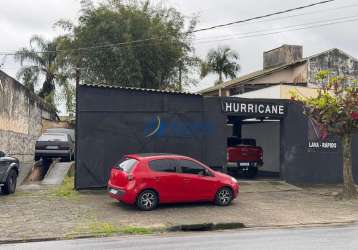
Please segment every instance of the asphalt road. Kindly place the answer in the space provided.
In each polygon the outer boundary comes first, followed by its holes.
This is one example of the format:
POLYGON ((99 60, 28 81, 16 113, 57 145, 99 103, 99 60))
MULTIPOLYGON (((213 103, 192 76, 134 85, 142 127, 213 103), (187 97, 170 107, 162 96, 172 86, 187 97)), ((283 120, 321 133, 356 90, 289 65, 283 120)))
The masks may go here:
POLYGON ((354 250, 358 249, 358 224, 351 226, 343 226, 312 228, 286 229, 238 230, 240 231, 230 231, 195 233, 184 233, 164 235, 148 236, 128 236, 105 238, 42 242, 5 245, 0 245, 0 249, 34 249, 38 250, 45 249, 74 249, 78 250, 101 249, 126 249, 135 250, 139 249, 154 250, 170 249, 171 250, 183 249, 187 250, 192 249, 216 249, 256 249, 279 250, 300 249, 304 250, 317 249, 331 249, 354 250))

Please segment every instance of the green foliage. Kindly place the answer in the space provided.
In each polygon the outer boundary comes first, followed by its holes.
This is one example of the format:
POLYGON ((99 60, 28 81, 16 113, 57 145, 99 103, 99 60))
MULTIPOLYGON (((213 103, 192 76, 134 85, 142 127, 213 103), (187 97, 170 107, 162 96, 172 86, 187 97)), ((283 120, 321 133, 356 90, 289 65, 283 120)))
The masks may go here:
POLYGON ((66 236, 70 238, 80 235, 91 235, 95 236, 106 237, 111 236, 117 234, 123 234, 138 235, 151 234, 155 231, 153 229, 147 228, 131 226, 119 227, 107 222, 100 222, 96 221, 91 223, 87 225, 82 225, 82 226, 75 229, 75 230, 66 236))
POLYGON ((74 177, 72 177, 66 176, 62 185, 59 187, 53 190, 52 190, 50 194, 56 197, 71 199, 76 198, 78 197, 78 193, 74 188, 74 177))
POLYGON ((202 62, 201 67, 201 78, 206 77, 209 73, 213 73, 218 74, 219 78, 216 84, 223 83, 223 76, 231 78, 231 79, 236 78, 237 73, 240 69, 240 66, 238 62, 239 58, 238 54, 234 51, 228 47, 220 47, 215 50, 210 50, 205 61, 202 62))
POLYGON ((20 69, 20 70, 17 74, 17 78, 20 79, 27 89, 34 93, 35 91, 35 86, 37 85, 38 77, 37 68, 35 67, 24 67, 20 69))
POLYGON ((322 71, 317 74, 316 79, 321 81, 322 85, 318 92, 316 97, 308 98, 301 98, 296 95, 295 98, 301 101, 305 105, 304 113, 308 116, 314 119, 325 127, 331 133, 339 136, 350 135, 352 134, 354 130, 358 129, 358 121, 352 119, 352 113, 358 112, 358 86, 356 80, 345 77, 337 76, 332 76, 331 71, 322 71))
POLYGON ((56 108, 55 101, 55 91, 56 87, 68 87, 68 73, 64 67, 63 61, 59 60, 58 45, 58 40, 47 41, 41 37, 35 35, 30 40, 30 44, 29 48, 23 48, 18 51, 15 56, 16 60, 20 61, 22 67, 16 76, 21 80, 23 80, 25 85, 33 92, 38 81, 43 78, 43 83, 38 95, 54 108, 56 108))
POLYGON ((140 235, 147 234, 152 234, 153 232, 153 230, 149 228, 138 227, 130 226, 126 226, 128 227, 124 227, 120 229, 121 233, 128 234, 137 234, 135 235, 142 234, 140 235))
POLYGON ((184 30, 186 23, 183 15, 174 9, 152 6, 149 2, 109 0, 96 7, 88 0, 82 1, 83 9, 77 25, 73 25, 63 20, 56 24, 68 33, 61 37, 61 45, 65 52, 66 57, 74 67, 81 67, 81 81, 83 82, 159 89, 180 89, 191 81, 191 70, 198 64, 198 60, 193 54, 193 49, 191 45, 192 31, 197 23, 195 17, 190 21, 188 29, 184 30))
POLYGON ((118 233, 127 234, 142 234, 140 235, 146 234, 150 234, 154 232, 150 229, 148 228, 129 226, 123 227, 119 227, 114 225, 110 223, 100 222, 96 222, 89 225, 89 232, 92 234, 102 236, 111 236, 114 234, 120 234, 118 233))
POLYGON ((98 223, 93 223, 89 226, 89 230, 91 234, 99 235, 104 236, 110 236, 117 233, 120 233, 120 228, 113 225, 109 223, 102 223, 96 222, 98 223))

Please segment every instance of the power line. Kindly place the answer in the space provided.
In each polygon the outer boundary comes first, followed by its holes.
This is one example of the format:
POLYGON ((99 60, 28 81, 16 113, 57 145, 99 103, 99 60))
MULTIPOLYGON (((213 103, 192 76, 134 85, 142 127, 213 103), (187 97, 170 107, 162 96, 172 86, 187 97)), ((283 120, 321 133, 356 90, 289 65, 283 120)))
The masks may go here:
MULTIPOLYGON (((293 8, 267 14, 246 19, 218 25, 186 32, 186 34, 196 33, 200 32, 219 28, 233 25, 235 24, 244 23, 273 16, 300 10, 336 1, 337 0, 327 0, 314 3, 293 8)), ((65 50, 40 51, 34 51, 34 53, 53 53, 67 51, 77 51, 97 49, 115 47, 119 47, 123 45, 130 45, 149 41, 154 40, 160 40, 165 37, 153 37, 151 38, 141 39, 128 42, 115 43, 111 44, 91 46, 89 47, 76 48, 65 50)), ((15 55, 15 52, 0 52, 0 55, 15 55)))
POLYGON ((293 8, 268 14, 254 17, 236 21, 231 22, 223 24, 213 26, 205 28, 198 29, 193 31, 194 32, 192 33, 205 31, 219 28, 229 26, 236 24, 247 22, 251 21, 265 18, 273 16, 291 12, 308 8, 315 6, 324 4, 335 1, 336 0, 327 0, 319 2, 293 8))
POLYGON ((224 41, 231 40, 236 40, 245 39, 249 38, 266 36, 276 34, 293 31, 310 29, 315 28, 333 25, 338 24, 346 23, 350 22, 354 22, 358 21, 358 17, 350 19, 332 22, 323 23, 316 25, 312 25, 298 28, 282 30, 272 31, 273 32, 260 33, 251 35, 234 37, 223 39, 212 40, 204 41, 198 41, 198 43, 208 43, 224 41))
MULTIPOLYGON (((124 42, 112 44, 101 45, 97 45, 88 47, 76 48, 66 50, 64 49, 55 50, 41 51, 34 51, 34 53, 42 54, 43 53, 52 53, 68 51, 82 51, 96 49, 111 47, 119 47, 122 45, 129 45, 152 40, 156 40, 159 38, 153 38, 155 37, 151 38, 143 39, 139 40, 135 40, 130 42, 124 42)), ((14 52, 0 52, 0 55, 16 55, 16 53, 14 52)))
MULTIPOLYGON (((299 25, 288 26, 275 30, 263 30, 245 33, 239 33, 235 35, 237 36, 232 36, 227 38, 210 40, 197 41, 196 43, 201 44, 209 44, 209 43, 225 41, 230 40, 238 40, 256 37, 260 37, 288 32, 292 31, 303 30, 311 29, 338 24, 358 21, 358 17, 357 16, 353 16, 349 17, 342 18, 330 19, 336 21, 322 21, 318 23, 307 23, 299 25), (297 28, 294 28, 298 26, 302 26, 297 28)), ((131 47, 141 47, 142 45, 143 44, 138 44, 134 46, 131 47)), ((162 43, 158 43, 159 46, 162 43)), ((124 47, 119 47, 122 48, 124 47)))
MULTIPOLYGON (((337 18, 333 18, 311 22, 293 25, 286 26, 280 27, 277 29, 282 30, 289 29, 297 27, 302 27, 300 26, 307 27, 312 27, 309 25, 313 25, 316 26, 326 22, 333 23, 333 25, 335 21, 340 21, 349 19, 354 18, 358 18, 357 14, 353 16, 350 16, 337 18)), ((243 33, 236 33, 228 35, 217 36, 213 36, 199 39, 196 40, 199 41, 204 41, 207 39, 209 40, 215 38, 221 39, 225 39, 225 37, 232 37, 236 35, 248 35, 265 32, 274 30, 272 29, 261 29, 263 30, 259 30, 243 33)))
POLYGON ((305 13, 290 15, 276 18, 272 18, 268 20, 259 20, 251 23, 260 23, 265 22, 265 23, 274 21, 286 19, 303 16, 312 15, 317 14, 317 13, 321 14, 325 12, 330 12, 339 10, 343 9, 350 8, 358 7, 358 4, 352 4, 350 5, 346 5, 332 8, 328 8, 317 11, 305 12, 305 13))

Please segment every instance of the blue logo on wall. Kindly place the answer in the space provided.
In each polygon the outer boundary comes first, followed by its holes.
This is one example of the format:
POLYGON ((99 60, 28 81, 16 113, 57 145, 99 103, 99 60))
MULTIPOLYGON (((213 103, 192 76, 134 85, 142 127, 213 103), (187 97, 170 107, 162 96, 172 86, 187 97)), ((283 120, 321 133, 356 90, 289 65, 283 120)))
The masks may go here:
POLYGON ((145 137, 195 137, 207 135, 214 131, 214 124, 209 123, 184 121, 181 119, 173 119, 169 121, 164 120, 158 115, 147 124, 145 126, 144 133, 145 137))

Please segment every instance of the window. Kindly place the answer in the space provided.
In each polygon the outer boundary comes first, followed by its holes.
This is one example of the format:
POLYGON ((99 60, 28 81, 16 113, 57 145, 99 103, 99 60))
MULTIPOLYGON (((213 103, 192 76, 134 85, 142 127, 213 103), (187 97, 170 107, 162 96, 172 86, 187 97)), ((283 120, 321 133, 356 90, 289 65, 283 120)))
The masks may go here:
POLYGON ((181 168, 182 173, 188 174, 203 175, 205 174, 205 168, 198 164, 192 161, 188 160, 179 160, 179 164, 181 168))
POLYGON ((166 159, 162 159, 158 160, 153 160, 149 162, 149 166, 151 170, 158 172, 176 172, 176 165, 174 160, 166 159))
POLYGON ((138 161, 136 159, 126 158, 122 160, 118 163, 117 163, 115 167, 118 169, 119 169, 127 173, 130 173, 133 168, 137 163, 138 161))
POLYGON ((52 134, 45 134, 41 135, 39 139, 37 140, 40 141, 59 141, 64 142, 68 141, 67 135, 65 134, 59 134, 61 133, 55 134, 56 133, 52 134))

